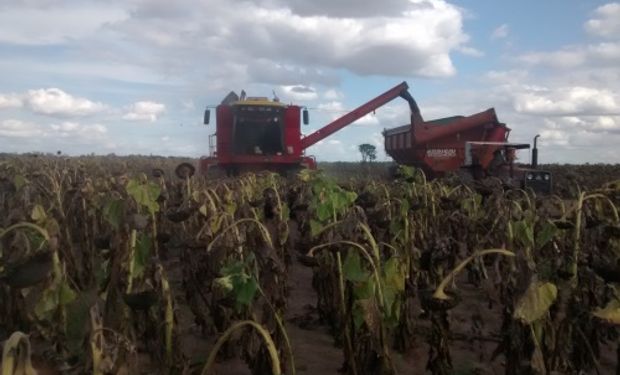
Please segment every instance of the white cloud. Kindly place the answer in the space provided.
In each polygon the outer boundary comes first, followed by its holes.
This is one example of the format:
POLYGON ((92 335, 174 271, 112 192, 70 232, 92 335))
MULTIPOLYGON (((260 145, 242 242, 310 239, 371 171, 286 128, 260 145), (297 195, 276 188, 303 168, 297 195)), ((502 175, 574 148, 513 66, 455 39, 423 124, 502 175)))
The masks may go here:
POLYGON ((43 140, 49 145, 53 143, 57 145, 90 144, 98 143, 102 141, 107 132, 107 128, 100 124, 84 125, 74 122, 64 122, 57 124, 52 124, 48 126, 40 124, 13 119, 0 121, 0 138, 5 138, 9 139, 14 138, 34 140, 39 141, 43 140), (63 139, 66 139, 68 143, 64 143, 63 139))
POLYGON ((345 111, 343 103, 339 101, 329 101, 331 102, 323 103, 319 104, 317 107, 320 111, 331 112, 336 112, 340 113, 340 112, 344 113, 345 111))
POLYGON ((47 6, 38 1, 10 7, 4 7, 0 13, 0 22, 3 26, 0 30, 0 42, 15 44, 36 45, 57 44, 64 43, 93 34, 98 29, 107 23, 121 20, 125 18, 126 14, 123 10, 108 4, 99 4, 95 2, 90 2, 83 4, 76 2, 65 3, 57 2, 52 6, 47 6))
POLYGON ((127 113, 123 117, 123 119, 134 121, 145 121, 154 122, 165 112, 166 108, 164 104, 151 101, 140 101, 133 104, 128 108, 127 113))
POLYGON ((596 36, 619 39, 620 37, 620 3, 616 2, 606 4, 597 8, 594 13, 595 17, 587 21, 584 26, 585 30, 589 33, 596 36))
MULTIPOLYGON (((276 0, 276 4, 289 6, 295 13, 306 16, 318 16, 362 18, 366 18, 371 17, 377 14, 382 14, 392 16, 397 16, 412 8, 423 8, 432 6, 430 2, 420 1, 396 0, 370 1, 348 0, 341 0, 337 1, 329 0, 314 0, 310 1, 304 0, 276 0)), ((258 3, 268 4, 270 1, 259 1, 258 3)))
POLYGON ((620 116, 567 116, 566 117, 554 118, 549 118, 545 119, 544 124, 545 130, 564 131, 568 133, 578 131, 592 133, 620 134, 620 116))
MULTIPOLYGON (((332 121, 337 119, 349 112, 352 109, 346 109, 341 101, 332 101, 330 102, 322 103, 317 106, 318 112, 328 113, 331 120, 332 121)), ((370 126, 379 124, 379 120, 376 114, 370 113, 350 124, 354 126, 370 126)))
POLYGON ((488 91, 498 102, 509 125, 514 124, 511 140, 526 141, 536 134, 540 134, 546 162, 609 162, 616 163, 620 161, 620 152, 617 146, 620 141, 620 75, 617 68, 620 64, 620 3, 612 3, 600 7, 595 10, 591 19, 585 22, 584 28, 591 36, 607 40, 594 40, 588 43, 566 45, 552 50, 529 52, 519 57, 517 61, 527 64, 528 70, 494 71, 485 76, 495 87, 488 91), (550 69, 536 70, 537 66, 550 69))
POLYGON ((377 116, 371 113, 369 113, 358 120, 352 123, 352 125, 365 126, 377 126, 379 123, 377 116))
MULTIPOLYGON (((290 86, 297 85, 301 82, 308 83, 326 84, 330 85, 340 80, 333 72, 327 72, 317 67, 303 64, 295 65, 287 63, 286 64, 269 57, 263 58, 259 58, 247 56, 243 61, 236 62, 239 53, 234 52, 226 65, 222 65, 211 63, 214 71, 206 73, 220 76, 223 74, 227 76, 227 87, 238 80, 245 84, 249 81, 254 81, 280 85, 286 85, 290 86), (252 64, 247 64, 248 58, 252 58, 252 64)), ((233 50, 227 50, 229 54, 233 50)), ((286 60, 283 55, 281 59, 286 60)))
POLYGON ((281 88, 284 92, 284 101, 308 101, 317 99, 318 95, 315 89, 309 86, 299 85, 293 85, 291 86, 282 86, 281 88))
POLYGON ((458 51, 465 55, 473 57, 483 57, 485 54, 481 51, 477 49, 467 46, 461 46, 456 48, 458 51))
POLYGON ((23 103, 22 104, 22 100, 18 95, 14 94, 0 94, 0 109, 7 108, 12 108, 21 107, 23 103))
POLYGON ((181 104, 184 110, 189 111, 193 111, 195 108, 195 104, 193 100, 191 99, 187 100, 183 100, 182 99, 181 104))
POLYGON ((329 100, 338 100, 343 98, 344 97, 343 93, 337 90, 333 89, 328 89, 323 95, 324 99, 329 100))
POLYGON ((58 131, 67 133, 72 132, 80 128, 80 126, 78 123, 70 122, 64 122, 60 124, 55 124, 51 125, 51 128, 58 131))
POLYGON ((569 134, 565 131, 560 130, 556 129, 545 129, 540 132, 541 140, 541 146, 554 145, 564 146, 568 146, 570 142, 569 134))
POLYGON ((491 39, 502 39, 507 37, 509 33, 509 27, 507 24, 503 24, 501 25, 495 29, 493 31, 491 35, 491 39))
MULTIPOLYGON (((256 82, 290 85, 300 82, 299 77, 303 74, 305 85, 329 78, 333 69, 345 69, 358 74, 408 75, 430 77, 445 77, 456 73, 449 54, 458 48, 465 47, 469 39, 463 30, 463 15, 459 8, 443 0, 393 0, 393 12, 388 11, 389 5, 354 2, 346 14, 340 12, 340 4, 333 4, 322 9, 310 10, 317 4, 299 1, 295 3, 273 0, 241 2, 231 9, 229 1, 215 0, 193 6, 194 12, 174 12, 187 6, 183 4, 170 5, 168 12, 161 11, 159 2, 140 2, 128 19, 110 24, 105 29, 136 48, 126 52, 150 56, 150 65, 171 75, 194 76, 199 70, 214 78, 221 76, 221 70, 235 69, 239 74, 229 74, 227 78, 244 79, 256 82), (194 61, 203 61, 202 67, 196 67, 194 61), (281 72, 286 81, 282 83, 281 72), (381 9, 377 13, 370 9, 381 9)), ((474 49, 461 48, 468 54, 474 49)))
POLYGON ((588 65, 613 66, 620 64, 620 42, 605 42, 596 44, 569 46, 556 51, 544 52, 535 52, 524 54, 518 58, 523 62, 533 65, 544 65, 556 68, 562 68, 567 69, 572 68, 583 67, 588 65))
POLYGON ((620 117, 616 116, 612 117, 603 116, 599 117, 558 117, 544 120, 544 126, 539 132, 541 136, 540 143, 542 156, 545 162, 573 163, 594 162, 600 162, 617 163, 620 158, 620 150, 617 146, 620 135, 620 117))
POLYGON ((620 95, 609 90, 585 87, 559 87, 555 89, 538 88, 526 90, 515 95, 514 102, 515 109, 519 112, 549 116, 558 115, 564 116, 571 115, 595 115, 620 114, 620 95))
POLYGON ((495 83, 508 84, 517 84, 523 82, 525 82, 529 75, 528 71, 524 70, 516 69, 504 71, 491 70, 484 74, 486 78, 495 83))
POLYGON ((43 130, 37 125, 32 123, 14 119, 9 119, 0 121, 0 137, 9 138, 29 138, 38 137, 44 134, 43 130))
POLYGON ((83 141, 92 141, 97 139, 107 133, 107 127, 101 124, 83 125, 73 122, 65 122, 58 124, 53 124, 49 127, 54 131, 54 136, 65 138, 72 138, 79 137, 83 141))
POLYGON ((614 2, 598 7, 594 12, 594 18, 587 20, 584 25, 585 30, 591 35, 595 37, 606 38, 606 41, 598 41, 587 44, 578 44, 568 45, 554 51, 542 51, 526 53, 519 57, 519 60, 531 65, 541 65, 556 68, 571 69, 587 67, 603 67, 607 66, 615 68, 620 65, 620 3, 614 2))
POLYGON ((103 104, 98 102, 94 102, 84 98, 74 97, 57 88, 50 88, 46 89, 30 90, 25 96, 24 101, 29 108, 35 113, 56 116, 66 116, 66 117, 90 115, 104 111, 107 107, 103 104))

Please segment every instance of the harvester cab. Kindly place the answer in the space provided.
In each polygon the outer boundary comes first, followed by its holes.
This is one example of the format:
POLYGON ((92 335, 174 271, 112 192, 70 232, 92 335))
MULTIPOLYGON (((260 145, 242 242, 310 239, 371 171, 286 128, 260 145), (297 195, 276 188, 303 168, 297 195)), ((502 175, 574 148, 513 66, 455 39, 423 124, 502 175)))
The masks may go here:
MULTIPOLYGON (((223 100, 222 104, 229 105, 232 109, 232 150, 234 154, 241 155, 281 155, 286 152, 284 143, 285 125, 284 117, 286 113, 287 106, 280 102, 276 95, 272 101, 265 97, 246 97, 244 91, 238 99, 233 92, 223 100)), ((210 121, 210 109, 205 109, 204 124, 208 125, 210 121)), ((309 121, 307 109, 303 108, 303 122, 306 126, 309 121)))
MULTIPOLYGON (((308 124, 309 120, 307 110, 301 107, 282 103, 274 94, 273 100, 266 97, 248 97, 243 90, 240 96, 233 92, 229 93, 215 109, 216 113, 216 132, 209 137, 209 156, 201 158, 200 169, 203 174, 208 170, 224 172, 228 175, 235 175, 244 171, 274 170, 278 171, 287 169, 293 161, 305 165, 314 165, 314 159, 302 155, 302 150, 291 140, 300 137, 300 116, 304 124, 308 124)), ((206 109, 204 115, 204 124, 209 125, 211 118, 211 109, 206 109)))

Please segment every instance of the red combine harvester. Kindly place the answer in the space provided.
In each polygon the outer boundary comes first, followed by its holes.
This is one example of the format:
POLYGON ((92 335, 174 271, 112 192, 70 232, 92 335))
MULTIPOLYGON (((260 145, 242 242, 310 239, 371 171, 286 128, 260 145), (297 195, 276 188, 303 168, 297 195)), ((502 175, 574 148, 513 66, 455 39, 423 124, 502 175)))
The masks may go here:
MULTIPOLYGON (((232 91, 216 108, 216 132, 209 137, 210 156, 200 159, 200 172, 204 174, 213 169, 218 169, 231 176, 246 171, 270 170, 285 173, 304 168, 316 169, 316 162, 314 158, 303 153, 306 149, 399 96, 409 100, 408 85, 404 82, 398 85, 307 136, 302 136, 300 118, 303 117, 303 123, 308 125, 308 111, 299 106, 283 104, 277 100, 270 100, 264 97, 246 97, 243 91, 240 98, 232 91)), ((206 109, 204 117, 204 124, 208 124, 210 119, 210 110, 206 109)))
MULTIPOLYGON (((438 177, 448 172, 464 172, 475 179, 491 176, 495 176, 512 185, 530 187, 539 192, 551 192, 551 173, 536 170, 537 150, 534 144, 531 168, 516 168, 513 164, 516 151, 520 149, 529 149, 529 144, 508 143, 507 139, 511 129, 499 122, 493 108, 468 117, 457 116, 424 122, 416 102, 408 91, 407 83, 403 82, 307 136, 301 134, 301 117, 304 124, 308 124, 308 111, 297 105, 288 105, 263 97, 246 97, 243 91, 240 98, 232 91, 216 108, 216 132, 209 137, 210 155, 200 159, 200 170, 204 175, 215 168, 231 176, 247 171, 269 170, 286 173, 303 168, 316 168, 316 160, 311 156, 306 156, 304 152, 308 148, 399 96, 408 102, 411 112, 411 124, 384 131, 386 151, 397 163, 421 168, 430 177, 438 177)), ((210 110, 206 109, 203 124, 210 124, 210 110)))

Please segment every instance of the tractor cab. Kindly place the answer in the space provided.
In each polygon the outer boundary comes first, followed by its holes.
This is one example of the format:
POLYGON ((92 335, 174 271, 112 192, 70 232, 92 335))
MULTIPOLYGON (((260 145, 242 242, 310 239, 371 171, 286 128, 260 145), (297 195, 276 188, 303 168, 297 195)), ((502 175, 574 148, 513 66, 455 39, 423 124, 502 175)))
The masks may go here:
POLYGON ((537 193, 546 194, 550 194, 552 190, 552 176, 550 172, 537 169, 537 151, 536 146, 532 151, 532 164, 528 167, 515 166, 516 154, 517 150, 530 149, 530 145, 526 143, 492 142, 465 142, 465 161, 463 167, 471 170, 471 174, 477 179, 488 177, 495 177, 501 179, 506 185, 522 188, 530 188, 537 193), (481 164, 478 155, 483 155, 488 153, 489 148, 494 149, 492 158, 486 167, 481 164))

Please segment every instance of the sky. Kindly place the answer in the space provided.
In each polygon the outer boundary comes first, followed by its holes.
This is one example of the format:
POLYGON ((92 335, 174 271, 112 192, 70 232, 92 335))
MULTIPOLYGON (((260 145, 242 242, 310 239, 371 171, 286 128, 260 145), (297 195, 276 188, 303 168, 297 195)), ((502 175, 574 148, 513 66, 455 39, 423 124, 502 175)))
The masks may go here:
MULTIPOLYGON (((405 80, 426 121, 456 115, 469 115, 494 107, 500 120, 511 128, 510 141, 529 143, 539 133, 540 163, 620 163, 620 2, 588 0, 455 1, 433 0, 71 0, 0 0, 0 152, 61 152, 70 155, 92 154, 145 154, 198 157, 209 153, 208 139, 215 126, 201 124, 204 108, 218 104, 230 91, 245 91, 250 96, 278 96, 282 102, 309 107, 310 124, 301 128, 306 135, 405 80)), ((360 161, 359 143, 376 144, 379 160, 389 160, 384 151, 381 131, 410 122, 407 102, 398 98, 307 150, 320 161, 360 161)), ((525 162, 530 162, 527 154, 519 156, 525 162)))

